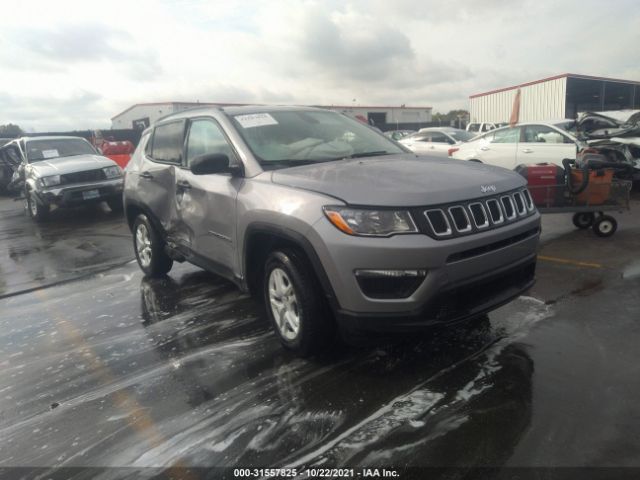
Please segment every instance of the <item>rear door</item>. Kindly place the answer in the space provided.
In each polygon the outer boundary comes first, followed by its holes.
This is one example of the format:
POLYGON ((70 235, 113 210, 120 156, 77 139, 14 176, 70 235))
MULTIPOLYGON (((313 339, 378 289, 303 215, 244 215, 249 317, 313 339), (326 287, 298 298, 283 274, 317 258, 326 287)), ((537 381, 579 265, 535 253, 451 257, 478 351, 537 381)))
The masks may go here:
POLYGON ((520 127, 506 128, 499 129, 484 135, 475 153, 477 159, 484 163, 498 166, 510 169, 514 169, 516 165, 517 146, 520 134, 520 127))
POLYGON ((573 140, 559 131, 547 125, 526 125, 522 127, 522 137, 517 149, 517 164, 552 163, 562 167, 562 159, 567 158, 576 159, 577 146, 573 140))
POLYGON ((138 170, 127 172, 127 175, 137 175, 138 192, 140 201, 149 208, 154 216, 158 219, 170 237, 176 232, 177 218, 175 195, 176 170, 181 167, 185 125, 184 119, 160 124, 155 128, 151 138, 148 143, 138 170))
POLYGON ((223 173, 203 175, 194 175, 189 169, 189 164, 195 157, 206 154, 225 154, 233 164, 240 162, 219 124, 212 117, 193 118, 189 122, 185 147, 185 159, 183 167, 179 170, 176 185, 176 196, 178 213, 180 218, 180 241, 198 255, 205 258, 212 269, 227 275, 236 270, 236 201, 239 189, 244 182, 242 178, 234 177, 229 173, 223 173))

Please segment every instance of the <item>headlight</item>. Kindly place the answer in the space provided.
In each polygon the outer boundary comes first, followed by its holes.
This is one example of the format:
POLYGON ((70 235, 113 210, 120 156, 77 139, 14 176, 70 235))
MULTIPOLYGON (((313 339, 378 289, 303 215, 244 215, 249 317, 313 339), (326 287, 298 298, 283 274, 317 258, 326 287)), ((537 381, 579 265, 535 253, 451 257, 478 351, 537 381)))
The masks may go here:
POLYGON ((345 233, 352 235, 373 236, 389 236, 394 234, 411 233, 417 233, 418 230, 408 211, 398 210, 357 209, 345 207, 324 206, 324 212, 327 217, 334 226, 345 233))
POLYGON ((62 182, 61 181, 60 175, 52 175, 54 176, 49 176, 41 178, 41 182, 44 187, 50 187, 58 185, 62 182))
POLYGON ((115 178, 118 177, 122 176, 122 170, 119 166, 115 165, 113 166, 107 167, 103 169, 104 172, 107 179, 115 178))

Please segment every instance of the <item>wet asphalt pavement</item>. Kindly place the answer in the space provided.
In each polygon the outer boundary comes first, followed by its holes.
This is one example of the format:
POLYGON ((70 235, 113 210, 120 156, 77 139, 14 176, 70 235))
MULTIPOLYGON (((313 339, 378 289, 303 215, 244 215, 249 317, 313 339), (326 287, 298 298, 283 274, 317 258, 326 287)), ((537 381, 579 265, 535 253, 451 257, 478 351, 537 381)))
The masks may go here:
POLYGON ((25 217, 21 203, 0 196, 0 474, 13 475, 12 467, 132 467, 135 473, 147 467, 299 467, 303 466, 396 467, 640 467, 640 202, 634 201, 631 213, 617 214, 620 230, 610 239, 597 238, 591 231, 575 231, 567 215, 544 217, 537 286, 526 295, 472 325, 357 347, 338 346, 318 358, 303 360, 286 353, 279 345, 256 304, 231 284, 192 266, 178 264, 165 280, 145 280, 133 260, 130 236, 122 218, 103 207, 53 212, 49 222, 38 226, 25 217))

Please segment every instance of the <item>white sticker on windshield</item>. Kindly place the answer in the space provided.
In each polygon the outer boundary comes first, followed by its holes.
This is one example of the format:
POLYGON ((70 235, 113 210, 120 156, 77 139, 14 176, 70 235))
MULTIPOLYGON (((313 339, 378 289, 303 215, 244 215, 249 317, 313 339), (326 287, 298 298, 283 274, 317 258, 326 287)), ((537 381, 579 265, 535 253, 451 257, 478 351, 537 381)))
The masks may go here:
POLYGON ((240 124, 244 128, 251 128, 260 126, 271 125, 276 125, 279 123, 268 113, 256 113, 254 114, 247 114, 243 115, 235 116, 235 118, 240 124))
POLYGON ((42 153, 43 158, 51 158, 58 157, 59 155, 58 150, 54 149, 49 149, 51 150, 43 150, 42 153))

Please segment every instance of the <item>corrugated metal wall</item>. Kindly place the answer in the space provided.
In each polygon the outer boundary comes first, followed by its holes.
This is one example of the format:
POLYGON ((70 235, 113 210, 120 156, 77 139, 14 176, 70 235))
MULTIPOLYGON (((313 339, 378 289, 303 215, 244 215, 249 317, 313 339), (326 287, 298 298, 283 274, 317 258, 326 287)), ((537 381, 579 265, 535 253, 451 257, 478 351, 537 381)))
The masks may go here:
MULTIPOLYGON (((565 118, 566 88, 566 77, 555 79, 520 87, 521 93, 520 122, 565 118)), ((510 117, 517 88, 470 98, 470 122, 507 122, 510 117)))

